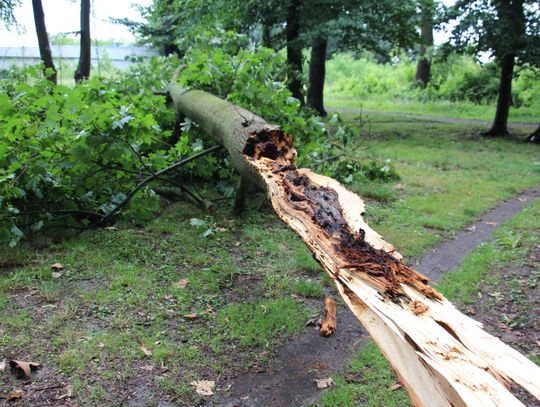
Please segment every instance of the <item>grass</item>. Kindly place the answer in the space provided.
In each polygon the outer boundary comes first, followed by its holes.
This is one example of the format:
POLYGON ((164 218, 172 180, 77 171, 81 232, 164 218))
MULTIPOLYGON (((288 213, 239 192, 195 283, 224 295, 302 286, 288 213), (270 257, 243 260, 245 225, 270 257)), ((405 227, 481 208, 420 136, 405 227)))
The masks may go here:
MULTIPOLYGON (((181 405, 193 405, 202 401, 190 384, 193 380, 218 380, 266 364, 277 346, 303 330, 307 317, 322 306, 320 298, 330 284, 303 244, 268 210, 251 210, 242 220, 231 217, 229 208, 223 205, 209 213, 184 204, 174 204, 143 228, 124 223, 113 229, 95 231, 61 243, 29 246, 2 253, 0 276, 0 355, 39 361, 48 375, 71 385, 80 405, 118 405, 125 387, 149 388, 148 399, 167 399, 181 405), (203 219, 215 232, 205 238, 199 226, 190 224, 192 218, 203 219), (60 276, 53 277, 51 265, 59 261, 65 267, 60 276)), ((380 120, 362 128, 358 139, 350 140, 350 154, 359 159, 389 160, 401 176, 401 181, 353 183, 350 187, 368 198, 367 213, 370 224, 407 256, 419 256, 430 246, 453 233, 502 200, 540 182, 540 164, 537 147, 509 141, 480 139, 469 126, 414 123, 404 125, 380 120)), ((373 347, 358 356, 350 367, 351 377, 336 376, 336 389, 324 396, 324 405, 354 405, 358 400, 373 405, 405 405, 403 390, 388 390, 395 380, 379 355, 373 347)), ((525 231, 499 235, 500 247, 521 247, 529 241, 525 231)), ((445 291, 465 298, 474 293, 456 283, 445 291)), ((0 377, 3 394, 17 385, 5 376, 0 377)), ((457 279, 476 281, 471 272, 457 279)), ((356 124, 357 116, 350 114, 343 119, 356 124)))
MULTIPOLYGON (((493 241, 482 245, 466 257, 458 269, 445 275, 438 288, 445 296, 454 301, 458 300, 463 304, 470 304, 474 302, 483 281, 490 278, 490 270, 499 269, 512 262, 526 262, 526 258, 540 238, 540 199, 525 208, 518 214, 495 231, 493 235, 493 241)), ((537 280, 531 280, 531 286, 537 284, 537 280)))
MULTIPOLYGON (((343 108, 365 110, 369 111, 368 115, 373 111, 436 116, 448 118, 471 119, 477 119, 491 122, 495 115, 495 104, 477 104, 470 102, 454 102, 446 100, 425 102, 407 99, 399 100, 392 98, 381 98, 374 96, 361 99, 341 96, 332 94, 331 91, 326 95, 325 100, 327 107, 337 109, 343 108)), ((531 123, 531 128, 538 125, 538 121, 537 106, 530 107, 510 108, 509 122, 531 123)))
POLYGON ((328 407, 367 406, 377 407, 381 406, 390 407, 402 407, 410 404, 408 397, 404 389, 398 387, 396 378, 390 366, 375 344, 371 342, 352 360, 345 374, 341 374, 334 377, 334 388, 324 393, 321 399, 320 406, 328 407))

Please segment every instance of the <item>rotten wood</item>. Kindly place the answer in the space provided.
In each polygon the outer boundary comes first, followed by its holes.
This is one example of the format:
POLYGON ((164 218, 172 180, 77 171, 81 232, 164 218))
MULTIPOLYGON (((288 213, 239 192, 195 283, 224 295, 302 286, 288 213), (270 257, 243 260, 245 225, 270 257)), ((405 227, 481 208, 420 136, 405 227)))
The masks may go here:
POLYGON ((335 333, 337 325, 336 318, 336 304, 334 299, 330 297, 325 297, 325 317, 321 324, 320 331, 321 335, 326 337, 330 336, 335 333))
POLYGON ((265 185, 273 208, 280 218, 301 237, 317 260, 333 280, 341 297, 368 331, 390 363, 407 390, 413 404, 417 406, 515 406, 522 405, 508 389, 510 381, 516 383, 540 400, 540 368, 516 351, 483 330, 481 324, 462 314, 441 294, 431 286, 429 279, 402 262, 401 255, 363 220, 365 208, 362 200, 333 179, 296 167, 292 137, 249 112, 201 91, 183 90, 173 83, 171 87, 171 95, 178 109, 200 125, 207 135, 226 147, 240 173, 265 185))

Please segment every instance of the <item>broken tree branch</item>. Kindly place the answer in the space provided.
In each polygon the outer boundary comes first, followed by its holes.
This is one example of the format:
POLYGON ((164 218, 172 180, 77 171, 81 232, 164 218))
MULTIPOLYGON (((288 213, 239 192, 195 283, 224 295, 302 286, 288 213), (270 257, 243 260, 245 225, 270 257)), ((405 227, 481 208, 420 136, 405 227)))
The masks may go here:
POLYGON ((199 125, 206 134, 227 149, 235 166, 243 176, 266 187, 271 204, 280 218, 297 233, 333 280, 341 297, 366 328, 393 367, 408 392, 413 404, 417 406, 516 406, 522 405, 507 388, 512 380, 540 400, 540 368, 521 354, 481 329, 481 324, 462 314, 436 290, 429 285, 429 279, 401 262, 401 255, 363 220, 364 204, 360 198, 333 179, 296 167, 292 137, 253 114, 205 92, 182 89, 174 79, 170 87, 171 96, 177 109, 199 125))
MULTIPOLYGON (((222 146, 216 145, 191 156, 181 160, 151 175, 149 175, 140 182, 137 185, 117 206, 99 220, 96 225, 104 224, 129 203, 133 196, 147 184, 152 181, 161 177, 165 174, 203 156, 221 148, 222 146)), ((192 198, 196 199, 191 193, 192 198)), ((183 192, 186 192, 185 188, 183 192)))

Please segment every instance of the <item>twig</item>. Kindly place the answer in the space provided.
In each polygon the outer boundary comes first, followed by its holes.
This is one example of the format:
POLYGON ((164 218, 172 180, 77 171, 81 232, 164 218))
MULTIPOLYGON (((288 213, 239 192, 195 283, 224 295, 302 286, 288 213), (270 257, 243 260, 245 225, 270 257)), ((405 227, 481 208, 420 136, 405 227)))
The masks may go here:
POLYGON ((42 391, 54 389, 63 387, 66 385, 63 383, 59 383, 61 384, 57 384, 43 387, 33 388, 30 390, 35 391, 42 391))
POLYGON ((334 156, 329 157, 316 163, 312 164, 312 166, 317 166, 329 161, 333 160, 340 157, 344 155, 344 153, 341 153, 334 156))
POLYGON ((45 209, 42 211, 35 211, 25 212, 14 214, 10 214, 9 217, 21 217, 30 215, 41 214, 51 213, 52 214, 62 214, 73 215, 78 214, 98 217, 102 217, 103 215, 95 212, 84 210, 49 210, 45 209))
POLYGON ((137 192, 141 189, 148 183, 158 178, 162 175, 172 170, 180 167, 202 156, 222 148, 222 147, 216 145, 200 152, 192 156, 186 158, 180 161, 153 174, 148 176, 139 183, 116 207, 98 221, 95 226, 102 224, 109 220, 115 214, 125 206, 137 192))

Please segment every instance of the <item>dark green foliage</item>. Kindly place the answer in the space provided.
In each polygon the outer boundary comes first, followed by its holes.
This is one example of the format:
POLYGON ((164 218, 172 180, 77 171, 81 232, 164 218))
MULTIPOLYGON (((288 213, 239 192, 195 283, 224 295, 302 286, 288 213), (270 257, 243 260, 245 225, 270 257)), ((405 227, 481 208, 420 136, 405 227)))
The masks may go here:
MULTIPOLYGON (((166 107, 164 97, 155 97, 149 89, 131 95, 124 92, 130 80, 126 80, 124 86, 115 80, 95 79, 87 81, 72 89, 62 86, 55 86, 44 78, 38 67, 31 67, 2 81, 0 97, 0 239, 14 246, 24 234, 31 235, 44 227, 75 227, 91 223, 110 211, 140 179, 139 175, 158 170, 176 159, 182 152, 166 153, 167 147, 162 141, 164 133, 158 123, 167 124, 174 117, 166 107)), ((158 208, 157 198, 151 189, 144 189, 135 196, 130 210, 135 218, 144 219, 158 208)))
POLYGON ((389 161, 385 162, 380 162, 372 160, 359 161, 350 159, 343 159, 338 161, 338 162, 332 170, 335 178, 344 183, 351 183, 353 180, 356 181, 366 180, 371 181, 381 181, 383 182, 396 181, 400 179, 399 175, 391 165, 389 161))
POLYGON ((180 82, 187 87, 192 86, 212 93, 259 115, 268 122, 280 125, 287 132, 294 135, 300 143, 310 138, 320 136, 325 133, 324 123, 300 107, 298 100, 292 98, 286 84, 287 76, 285 60, 282 56, 267 48, 255 48, 249 45, 247 36, 229 31, 214 30, 202 32, 189 41, 193 44, 187 52, 184 60, 187 64, 180 78, 180 82))

